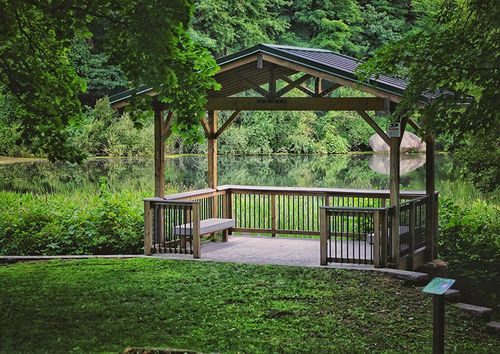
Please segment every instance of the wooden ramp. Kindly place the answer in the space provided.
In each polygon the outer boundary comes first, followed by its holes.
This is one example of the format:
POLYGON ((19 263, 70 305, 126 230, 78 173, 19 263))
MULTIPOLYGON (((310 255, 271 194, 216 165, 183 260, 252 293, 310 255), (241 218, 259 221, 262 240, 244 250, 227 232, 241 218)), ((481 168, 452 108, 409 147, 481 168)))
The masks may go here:
MULTIPOLYGON (((203 243, 201 251, 201 258, 204 260, 226 262, 265 264, 292 265, 297 266, 320 266, 320 244, 318 239, 278 238, 251 236, 231 236, 228 242, 211 242, 203 243)), ((172 259, 192 259, 192 255, 168 254, 158 254, 157 257, 172 259)), ((350 241, 350 249, 357 249, 357 245, 354 247, 355 242, 350 241)), ((359 265, 362 267, 374 267, 370 265, 359 265)), ((340 246, 337 251, 340 252, 340 246)))

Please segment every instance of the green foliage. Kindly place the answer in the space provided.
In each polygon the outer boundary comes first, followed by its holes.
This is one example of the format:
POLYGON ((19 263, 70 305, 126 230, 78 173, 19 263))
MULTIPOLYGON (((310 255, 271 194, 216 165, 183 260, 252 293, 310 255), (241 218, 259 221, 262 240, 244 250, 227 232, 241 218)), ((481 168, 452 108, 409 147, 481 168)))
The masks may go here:
MULTIPOLYGON (((39 147, 52 160, 82 161, 83 156, 69 140, 69 127, 77 126, 81 115, 79 95, 86 90, 86 82, 78 74, 69 58, 74 38, 89 37, 89 23, 98 18, 105 29, 99 39, 99 44, 109 58, 109 63, 116 65, 121 69, 131 86, 136 87, 148 82, 159 94, 159 100, 169 104, 178 116, 176 131, 185 134, 193 130, 204 107, 206 91, 215 87, 216 83, 211 77, 217 69, 215 62, 205 49, 195 44, 186 33, 193 10, 193 0, 174 0, 166 2, 125 0, 121 1, 77 1, 55 0, 48 2, 25 2, 2 0, 0 18, 0 57, 2 64, 0 71, 0 83, 17 98, 22 112, 19 117, 24 128, 23 141, 30 146, 36 136, 39 147)), ((85 74, 85 68, 80 67, 81 74, 85 74)))
POLYGON ((195 11, 192 22, 192 35, 195 40, 212 51, 215 57, 218 57, 235 52, 256 44, 274 42, 276 38, 287 30, 289 24, 281 15, 282 8, 287 4, 287 0, 253 0, 249 1, 213 0, 195 0, 195 11))
POLYGON ((106 190, 107 186, 103 184, 100 195, 79 192, 73 195, 64 195, 38 196, 27 194, 22 195, 13 193, 1 192, 0 205, 0 253, 4 255, 10 254, 29 255, 85 254, 108 254, 141 253, 142 247, 142 234, 143 222, 141 204, 136 202, 138 194, 121 191, 120 195, 111 194, 106 190))
POLYGON ((498 287, 500 280, 500 205, 483 200, 477 200, 464 206, 455 204, 451 199, 441 198, 440 203, 439 221, 440 225, 439 250, 440 256, 449 262, 452 275, 458 277, 464 292, 482 302, 489 302, 488 305, 497 305, 500 298, 500 291, 498 287))
MULTIPOLYGON (((500 75, 498 75, 498 63, 500 59, 500 32, 497 27, 500 10, 497 0, 453 0, 441 2, 438 11, 430 17, 425 26, 408 34, 401 40, 378 50, 375 57, 363 66, 362 76, 366 78, 370 75, 382 73, 406 76, 410 83, 401 102, 398 106, 396 116, 412 114, 420 114, 425 117, 424 128, 428 131, 433 131, 453 137, 454 149, 463 149, 463 157, 467 154, 470 147, 469 141, 488 141, 491 146, 488 153, 496 163, 500 158, 500 136, 497 131, 500 124, 500 75), (422 93, 443 93, 424 107, 418 106, 422 93), (465 96, 470 96, 474 99, 464 106, 465 96)), ((485 175, 486 179, 478 184, 485 190, 491 190, 497 187, 497 180, 498 171, 488 171, 485 175)), ((482 160, 477 159, 475 163, 468 162, 466 166, 480 165, 482 160)), ((472 152, 473 156, 480 157, 477 150, 472 152)), ((473 179, 482 177, 472 172, 473 179)))
POLYGON ((15 98, 8 94, 3 93, 3 90, 0 90, 0 155, 16 157, 30 155, 25 146, 19 143, 22 141, 23 129, 21 121, 17 117, 17 113, 18 105, 15 98))
POLYGON ((77 37, 72 40, 71 49, 69 55, 69 59, 75 67, 78 75, 86 81, 87 85, 87 93, 99 97, 105 96, 113 89, 120 87, 125 87, 127 84, 123 73, 117 66, 109 65, 107 57, 105 53, 93 51, 91 38, 87 38, 77 37))
POLYGON ((92 156, 151 156, 153 153, 153 145, 154 129, 152 116, 146 117, 144 122, 140 123, 131 119, 129 114, 125 113, 120 116, 115 109, 110 106, 108 98, 106 97, 97 101, 94 108, 88 108, 84 115, 84 121, 80 128, 76 130, 73 138, 81 150, 92 156))

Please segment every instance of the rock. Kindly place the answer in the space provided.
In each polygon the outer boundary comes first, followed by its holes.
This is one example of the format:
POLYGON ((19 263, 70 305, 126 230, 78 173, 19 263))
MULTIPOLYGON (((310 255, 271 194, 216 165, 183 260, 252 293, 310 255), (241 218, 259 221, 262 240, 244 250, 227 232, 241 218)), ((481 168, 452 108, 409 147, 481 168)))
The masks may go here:
POLYGON ((455 289, 449 289, 444 295, 446 300, 450 301, 452 302, 457 300, 460 296, 460 291, 455 289))
POLYGON ((457 303, 453 305, 472 315, 479 317, 485 317, 489 316, 492 312, 492 309, 490 308, 483 307, 470 304, 462 303, 457 303))
POLYGON ((449 273, 448 264, 445 262, 441 260, 434 260, 431 262, 426 263, 417 269, 417 271, 428 273, 431 278, 436 277, 444 277, 444 278, 448 277, 449 273))
POLYGON ((486 325, 488 329, 489 330, 494 333, 500 333, 500 322, 492 321, 491 321, 486 324, 486 325))
MULTIPOLYGON (((402 141, 400 147, 400 152, 426 152, 426 145, 424 141, 420 138, 414 134, 410 132, 405 132, 403 136, 402 141)), ((378 152, 389 152, 389 146, 385 142, 378 134, 373 134, 369 140, 369 144, 373 151, 378 152)))

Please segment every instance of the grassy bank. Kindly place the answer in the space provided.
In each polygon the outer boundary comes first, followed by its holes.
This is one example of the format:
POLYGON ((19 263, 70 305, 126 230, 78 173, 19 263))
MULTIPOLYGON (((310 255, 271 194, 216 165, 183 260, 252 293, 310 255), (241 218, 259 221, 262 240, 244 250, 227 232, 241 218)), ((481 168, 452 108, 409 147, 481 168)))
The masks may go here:
MULTIPOLYGON (((383 275, 368 272, 272 266, 262 266, 145 259, 120 260, 56 261, 18 264, 0 267, 0 352, 85 352, 118 351, 128 346, 165 346, 211 352, 306 352, 310 353, 343 352, 430 352, 432 340, 432 308, 430 298, 421 293, 420 289, 383 275)), ((500 345, 500 339, 485 333, 484 321, 463 314, 451 306, 447 306, 446 331, 447 352, 494 352, 500 345)))

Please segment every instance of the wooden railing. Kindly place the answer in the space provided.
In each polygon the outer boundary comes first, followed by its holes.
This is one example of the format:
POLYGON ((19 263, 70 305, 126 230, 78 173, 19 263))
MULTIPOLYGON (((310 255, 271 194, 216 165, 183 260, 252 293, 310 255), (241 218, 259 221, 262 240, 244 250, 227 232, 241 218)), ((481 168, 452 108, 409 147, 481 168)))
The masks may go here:
MULTIPOLYGON (((200 256, 200 238, 194 231, 201 220, 212 218, 235 219, 235 227, 229 232, 274 237, 295 237, 322 238, 321 249, 321 264, 330 262, 371 263, 381 267, 387 266, 391 261, 392 255, 391 218, 393 209, 389 207, 389 191, 318 188, 270 187, 228 185, 213 189, 206 189, 170 195, 164 198, 145 198, 145 253, 175 252, 192 254, 196 257, 200 256), (182 239, 172 231, 175 225, 193 224, 192 233, 182 239), (182 217, 175 213, 184 213, 182 217)), ((430 199, 422 192, 405 191, 401 193, 400 222, 400 255, 408 267, 414 268, 416 251, 424 247, 429 240, 428 231, 436 225, 429 225, 428 209, 427 205, 430 199)))
POLYGON ((192 254, 195 258, 199 258, 201 249, 199 228, 200 220, 200 207, 199 202, 191 201, 172 201, 161 198, 148 198, 144 200, 144 251, 147 256, 153 253, 169 253, 192 254))
MULTIPOLYGON (((363 208, 372 207, 385 207, 389 202, 389 191, 358 190, 350 189, 316 188, 274 187, 239 186, 229 185, 220 187, 217 191, 226 191, 226 199, 231 202, 228 207, 228 217, 236 219, 236 226, 233 231, 239 233, 275 236, 280 235, 288 237, 309 237, 313 236, 320 237, 320 206, 327 206, 363 208)), ((422 196, 421 192, 411 192, 401 192, 401 200, 408 200, 422 196)))
POLYGON ((391 218, 395 207, 371 207, 367 208, 347 207, 333 207, 323 206, 320 212, 321 225, 320 244, 320 265, 326 265, 330 262, 368 264, 373 264, 377 267, 386 267, 391 258, 391 218))

